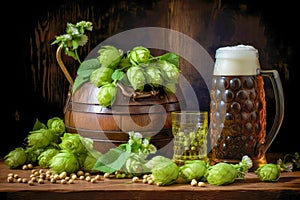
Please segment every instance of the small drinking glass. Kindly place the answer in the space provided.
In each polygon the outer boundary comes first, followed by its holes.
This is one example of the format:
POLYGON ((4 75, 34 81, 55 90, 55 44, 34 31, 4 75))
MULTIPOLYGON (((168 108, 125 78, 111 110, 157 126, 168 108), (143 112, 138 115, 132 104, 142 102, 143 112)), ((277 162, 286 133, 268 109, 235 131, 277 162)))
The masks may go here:
POLYGON ((181 165, 187 160, 204 160, 208 161, 207 154, 207 143, 208 121, 208 111, 175 111, 171 113, 172 123, 172 133, 174 137, 173 142, 174 142, 173 149, 173 159, 176 164, 181 165))

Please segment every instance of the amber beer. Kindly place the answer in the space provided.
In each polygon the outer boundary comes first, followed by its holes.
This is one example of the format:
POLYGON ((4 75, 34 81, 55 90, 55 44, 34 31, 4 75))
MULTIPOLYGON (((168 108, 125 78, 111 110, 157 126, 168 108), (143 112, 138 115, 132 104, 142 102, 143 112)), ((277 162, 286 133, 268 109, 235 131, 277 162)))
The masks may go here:
MULTIPOLYGON (((265 152, 270 145, 278 131, 283 117, 283 108, 278 103, 276 107, 278 115, 275 120, 279 120, 279 124, 275 127, 270 134, 266 135, 266 105, 263 74, 258 59, 258 52, 254 47, 246 45, 236 45, 238 46, 225 47, 219 48, 216 52, 216 61, 212 80, 210 114, 210 140, 212 149, 210 158, 213 163, 220 162, 238 163, 244 155, 248 155, 253 160, 254 168, 266 163, 265 152)), ((275 89, 275 95, 280 96, 279 100, 283 101, 281 84, 279 80, 275 80, 280 84, 275 89)), ((277 71, 272 70, 271 74, 277 71)), ((268 78, 270 73, 266 73, 268 78)))

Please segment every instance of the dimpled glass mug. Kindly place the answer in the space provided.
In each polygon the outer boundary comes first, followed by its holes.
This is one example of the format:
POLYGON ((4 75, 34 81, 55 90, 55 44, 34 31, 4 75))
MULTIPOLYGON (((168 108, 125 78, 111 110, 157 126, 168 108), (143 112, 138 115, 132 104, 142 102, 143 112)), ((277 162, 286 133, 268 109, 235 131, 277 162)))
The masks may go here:
POLYGON ((252 159, 253 163, 252 171, 256 169, 263 164, 267 163, 265 153, 275 138, 281 126, 284 113, 284 100, 282 87, 278 72, 275 70, 261 70, 258 58, 258 50, 252 46, 239 44, 241 45, 222 47, 216 50, 216 57, 212 81, 212 86, 210 94, 211 99, 210 106, 210 137, 211 150, 210 161, 213 163, 221 162, 238 163, 244 155, 248 155, 252 159), (265 98, 264 81, 264 77, 270 79, 274 91, 276 112, 272 126, 268 134, 266 131, 266 110, 267 106, 265 98))

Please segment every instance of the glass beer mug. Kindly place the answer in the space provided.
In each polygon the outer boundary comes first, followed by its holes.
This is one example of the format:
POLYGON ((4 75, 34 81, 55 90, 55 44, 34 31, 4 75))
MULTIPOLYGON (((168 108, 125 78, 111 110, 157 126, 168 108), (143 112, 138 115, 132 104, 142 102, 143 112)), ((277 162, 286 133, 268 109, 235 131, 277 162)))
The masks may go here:
POLYGON ((212 81, 212 86, 210 94, 211 99, 210 106, 210 134, 211 154, 210 159, 212 163, 222 162, 237 163, 241 160, 244 155, 248 155, 253 160, 253 167, 249 170, 254 170, 263 164, 267 163, 265 153, 275 138, 282 124, 284 112, 284 100, 282 87, 278 72, 275 70, 261 70, 258 58, 258 51, 252 45, 240 45, 217 48, 215 59, 216 57, 212 81), (270 131, 266 132, 266 105, 264 85, 264 77, 270 79, 274 91, 276 112, 270 131))

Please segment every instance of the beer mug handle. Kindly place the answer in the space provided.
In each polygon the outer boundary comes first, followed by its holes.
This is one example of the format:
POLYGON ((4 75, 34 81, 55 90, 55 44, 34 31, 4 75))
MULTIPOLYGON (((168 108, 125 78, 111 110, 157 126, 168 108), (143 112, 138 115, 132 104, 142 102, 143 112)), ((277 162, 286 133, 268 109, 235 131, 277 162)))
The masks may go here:
POLYGON ((277 70, 260 70, 260 74, 264 77, 267 77, 271 82, 273 88, 275 99, 276 111, 274 121, 271 128, 269 132, 266 136, 265 148, 265 152, 266 152, 272 143, 278 133, 279 130, 282 124, 284 115, 284 99, 283 90, 280 78, 278 73, 277 70))

